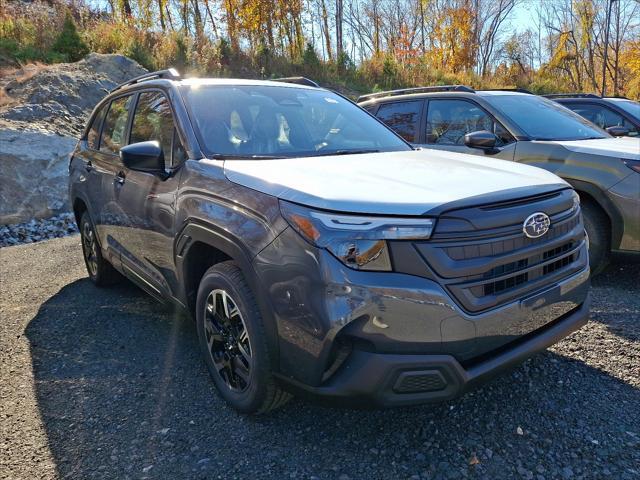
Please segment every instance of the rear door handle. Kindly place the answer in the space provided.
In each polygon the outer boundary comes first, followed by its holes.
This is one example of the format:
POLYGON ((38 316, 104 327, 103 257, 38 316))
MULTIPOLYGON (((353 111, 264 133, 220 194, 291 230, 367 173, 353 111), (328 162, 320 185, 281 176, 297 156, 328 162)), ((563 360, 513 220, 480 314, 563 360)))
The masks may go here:
POLYGON ((91 162, 92 161, 87 161, 87 162, 84 167, 87 172, 89 172, 93 170, 94 168, 91 162))
POLYGON ((114 183, 119 185, 123 185, 125 181, 125 173, 122 171, 121 171, 117 173, 114 180, 114 183))

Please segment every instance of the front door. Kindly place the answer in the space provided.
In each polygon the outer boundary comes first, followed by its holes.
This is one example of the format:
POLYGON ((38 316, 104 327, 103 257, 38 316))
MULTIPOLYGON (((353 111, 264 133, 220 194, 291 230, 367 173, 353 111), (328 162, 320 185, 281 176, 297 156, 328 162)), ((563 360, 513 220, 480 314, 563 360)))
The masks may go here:
POLYGON ((476 103, 470 100, 454 99, 435 99, 428 101, 424 134, 422 146, 426 148, 452 151, 469 154, 479 155, 508 160, 514 160, 516 141, 504 127, 476 103), (467 147, 464 142, 465 134, 483 130, 489 131, 495 134, 498 140, 495 150, 486 150, 467 147))
POLYGON ((180 180, 180 166, 184 156, 174 124, 170 103, 162 92, 155 90, 143 92, 139 94, 132 121, 129 144, 153 140, 158 141, 162 147, 166 169, 166 176, 132 170, 120 165, 112 189, 126 227, 122 232, 118 240, 122 247, 121 261, 126 274, 157 296, 162 296, 175 292, 177 283, 173 255, 175 207, 176 194, 180 180))

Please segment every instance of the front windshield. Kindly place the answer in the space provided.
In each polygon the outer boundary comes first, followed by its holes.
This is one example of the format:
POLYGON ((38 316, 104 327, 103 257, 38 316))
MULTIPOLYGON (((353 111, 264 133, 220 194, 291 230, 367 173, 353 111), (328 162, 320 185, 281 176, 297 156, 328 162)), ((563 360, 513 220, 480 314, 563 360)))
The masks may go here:
POLYGON ((358 107, 340 96, 325 90, 308 89, 286 86, 250 85, 196 85, 187 86, 184 93, 199 139, 207 155, 220 158, 274 158, 387 151, 410 150, 411 147, 385 126, 358 107))
POLYGON ((608 137, 608 134, 585 119, 559 104, 544 98, 532 95, 498 95, 485 97, 488 102, 507 116, 528 136, 533 140, 577 140, 608 137))
POLYGON ((623 99, 609 99, 614 101, 615 105, 619 107, 631 115, 636 119, 640 120, 640 103, 631 100, 623 99))

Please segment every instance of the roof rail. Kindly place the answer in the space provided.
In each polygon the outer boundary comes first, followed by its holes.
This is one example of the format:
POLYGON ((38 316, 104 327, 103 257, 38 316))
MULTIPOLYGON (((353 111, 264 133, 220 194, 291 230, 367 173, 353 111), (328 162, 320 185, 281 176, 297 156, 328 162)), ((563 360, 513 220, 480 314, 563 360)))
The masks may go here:
POLYGON ((291 77, 276 78, 271 81, 273 81, 303 85, 311 87, 320 88, 320 85, 314 81, 305 77, 299 76, 291 77))
POLYGON ((178 80, 182 78, 178 71, 173 68, 169 68, 169 69, 152 72, 147 73, 133 78, 116 86, 110 91, 113 92, 126 86, 153 79, 163 79, 178 80))
POLYGON ((534 93, 526 89, 518 87, 508 87, 506 88, 498 88, 482 89, 482 91, 501 91, 514 92, 521 93, 532 94, 534 93))
POLYGON ((357 103, 360 103, 364 101, 373 99, 400 95, 420 93, 438 92, 457 91, 471 93, 475 93, 475 90, 470 87, 463 85, 441 85, 443 86, 438 86, 416 87, 392 90, 363 95, 357 99, 357 103))
POLYGON ((549 99, 558 98, 601 98, 600 96, 592 93, 559 93, 555 94, 550 94, 542 95, 546 98, 551 98, 549 99))
POLYGON ((606 96, 601 98, 613 99, 616 99, 629 100, 629 98, 625 96, 616 95, 614 96, 606 96))

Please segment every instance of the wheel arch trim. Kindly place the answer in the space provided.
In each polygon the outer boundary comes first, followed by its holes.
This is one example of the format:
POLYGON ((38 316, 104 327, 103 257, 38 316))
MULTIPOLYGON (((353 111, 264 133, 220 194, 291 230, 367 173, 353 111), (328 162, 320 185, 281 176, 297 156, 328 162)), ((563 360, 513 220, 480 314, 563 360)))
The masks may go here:
POLYGON ((272 371, 276 371, 279 364, 279 347, 277 325, 273 313, 273 309, 267 293, 263 290, 252 262, 252 256, 242 245, 241 240, 225 230, 215 225, 197 220, 192 219, 187 221, 177 236, 174 245, 174 256, 177 274, 183 289, 181 293, 181 300, 185 305, 189 305, 189 294, 186 290, 187 274, 189 253, 195 244, 201 243, 218 250, 237 263, 254 294, 263 320, 272 371))
POLYGON ((602 189, 592 183, 586 181, 564 178, 576 191, 579 194, 583 192, 589 195, 593 200, 603 211, 609 219, 611 226, 611 248, 615 249, 619 246, 622 239, 624 229, 623 226, 624 220, 617 208, 602 189))

